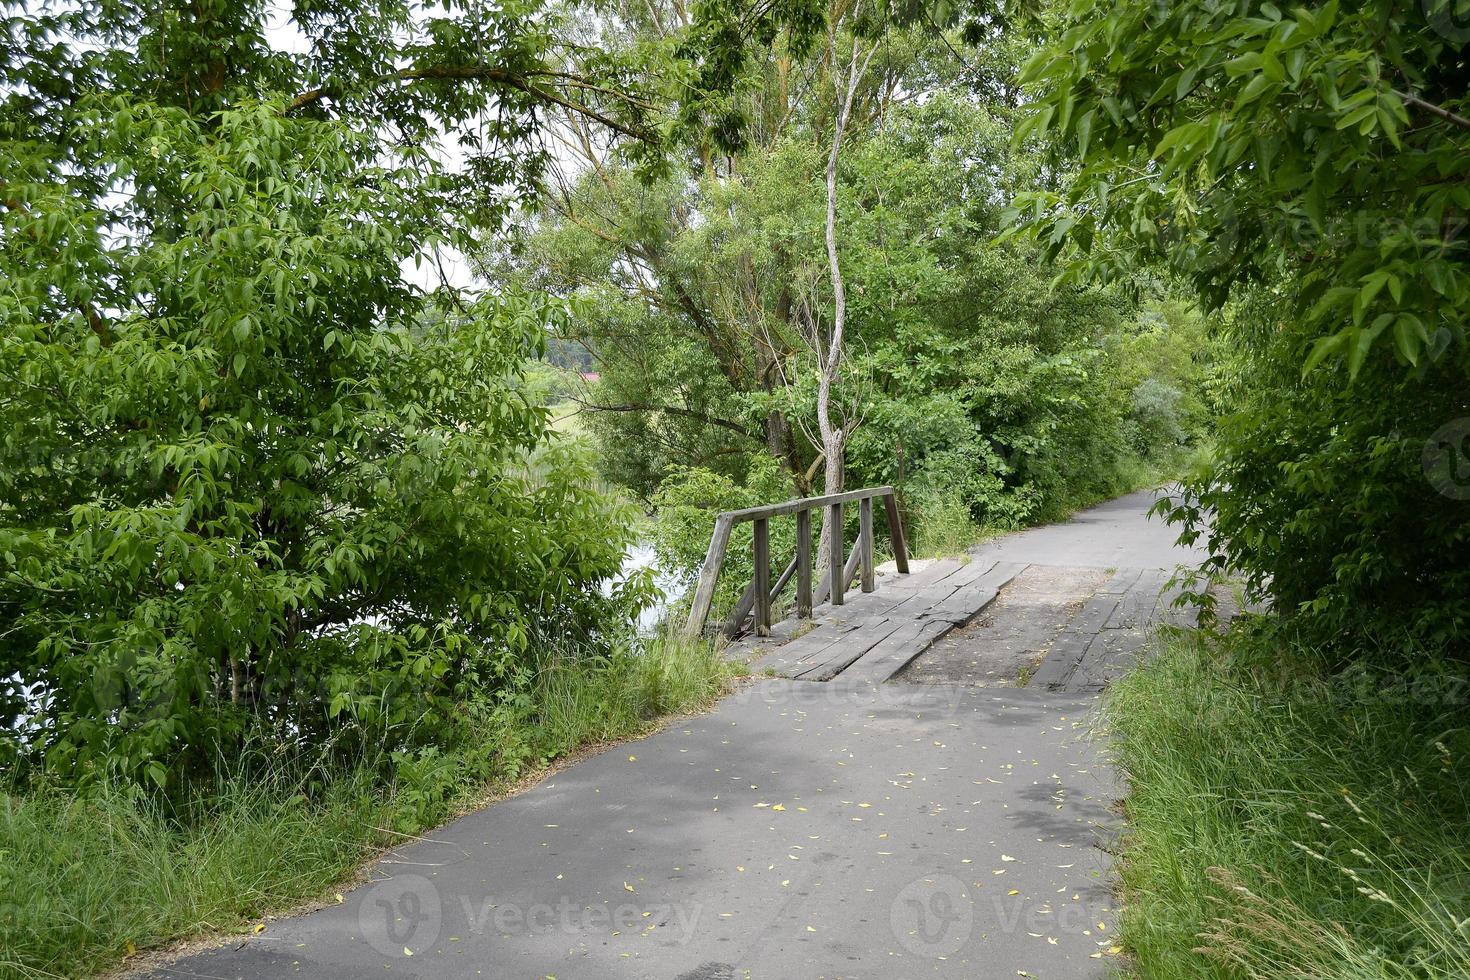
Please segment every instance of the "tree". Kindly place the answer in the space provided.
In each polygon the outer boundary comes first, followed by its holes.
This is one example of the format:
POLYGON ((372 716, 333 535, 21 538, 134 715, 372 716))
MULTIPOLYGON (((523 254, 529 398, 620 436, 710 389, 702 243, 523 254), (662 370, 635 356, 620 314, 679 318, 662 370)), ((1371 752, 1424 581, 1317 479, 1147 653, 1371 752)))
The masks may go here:
MULTIPOLYGON (((857 419, 851 418, 835 425, 832 410, 833 388, 842 381, 842 370, 846 354, 845 342, 847 299, 837 239, 838 203, 837 175, 842 141, 852 113, 854 96, 879 45, 870 43, 865 54, 861 38, 853 36, 847 68, 840 75, 837 71, 837 23, 829 28, 828 60, 833 65, 832 82, 837 103, 825 173, 825 209, 824 237, 833 302, 829 329, 824 338, 815 326, 806 334, 817 362, 816 414, 824 466, 826 495, 840 493, 844 488, 846 441, 857 419)), ((840 542, 841 529, 830 527, 823 521, 817 566, 825 568, 832 548, 840 542)), ((835 591, 838 584, 828 582, 826 587, 835 591)))
MULTIPOLYGON (((1181 427, 1145 429, 1133 390, 1150 377, 1180 393, 1179 412, 1198 405, 1196 374, 1209 352, 1184 349, 1186 317, 1139 319, 1138 304, 1114 288, 1053 287, 1053 274, 1030 241, 995 242, 1007 203, 1021 190, 1058 183, 1034 145, 1012 146, 1013 91, 1001 83, 1028 42, 1009 33, 971 50, 953 36, 954 52, 927 26, 883 31, 859 39, 872 59, 856 88, 835 168, 834 228, 844 286, 844 381, 834 387, 833 429, 863 419, 842 441, 846 482, 899 484, 911 517, 946 514, 1005 526, 1059 516, 1070 506, 1127 485, 1136 453, 1177 453, 1181 427), (1157 447, 1147 435, 1160 431, 1171 445, 1157 447)), ((827 175, 836 110, 834 76, 845 75, 853 32, 842 30, 835 67, 825 45, 800 58, 781 45, 752 54, 749 82, 738 88, 748 138, 729 154, 696 142, 681 159, 687 170, 649 186, 615 161, 585 151, 573 125, 567 153, 585 169, 553 176, 542 214, 497 275, 574 299, 578 312, 566 325, 598 358, 600 379, 584 398, 605 474, 651 500, 719 510, 751 486, 775 492, 762 455, 779 461, 788 495, 820 492, 825 479, 817 414, 819 369, 809 338, 823 344, 836 306, 826 245, 827 175)), ((663 557, 672 567, 698 567, 708 529, 696 552, 671 547, 663 557)), ((1200 425, 1197 412, 1181 428, 1187 441, 1200 425)))
POLYGON ((1468 624, 1463 606, 1470 513, 1457 487, 1468 463, 1465 320, 1470 310, 1470 254, 1462 233, 1470 198, 1470 120, 1466 120, 1466 41, 1455 0, 1281 8, 1271 3, 1221 4, 1190 0, 1173 4, 1070 5, 1056 14, 1057 37, 1024 72, 1036 100, 1025 131, 1058 135, 1076 155, 1077 173, 1068 188, 1025 196, 1017 210, 1053 254, 1066 255, 1076 271, 1108 277, 1160 266, 1192 281, 1225 340, 1237 353, 1231 415, 1224 421, 1215 465, 1192 481, 1175 514, 1190 538, 1209 538, 1214 574, 1243 576, 1257 593, 1272 596, 1284 621, 1328 656, 1403 655, 1426 646, 1465 655, 1468 624))
POLYGON ((1222 307, 1234 286, 1293 276, 1299 318, 1314 336, 1307 364, 1341 356, 1354 376, 1382 337, 1405 367, 1462 350, 1470 292, 1463 215, 1470 206, 1470 119, 1465 119, 1465 34, 1455 26, 1456 0, 1369 3, 1283 10, 1270 2, 1240 6, 1193 1, 1173 4, 1125 3, 1105 10, 1077 3, 1062 9, 1055 25, 1057 40, 1041 49, 1021 75, 1038 96, 1021 133, 1057 135, 1076 153, 1077 171, 1065 189, 1021 195, 1017 209, 1056 255, 1066 247, 1076 268, 1107 277, 1127 273, 1141 262, 1160 260, 1195 284, 1210 307, 1222 307))
POLYGON ((641 134, 646 103, 604 58, 579 66, 555 38, 556 21, 535 5, 449 5, 441 16, 396 5, 302 5, 292 19, 306 41, 298 54, 271 47, 264 4, 222 2, 88 5, 18 14, 7 19, 6 88, 0 101, 0 432, 0 698, 8 754, 75 779, 115 773, 175 786, 261 733, 285 745, 395 748, 448 737, 454 726, 515 692, 542 651, 569 637, 592 654, 612 642, 636 590, 603 594, 622 557, 624 533, 579 460, 548 439, 545 411, 526 401, 518 375, 563 308, 537 294, 474 295, 413 287, 402 270, 441 243, 469 249, 533 189, 543 156, 532 142, 543 107, 582 113, 613 134, 641 134), (463 143, 466 166, 447 168, 432 147, 441 126, 463 143))
MULTIPOLYGON (((807 494, 826 463, 815 408, 823 394, 801 389, 813 343, 836 356, 826 387, 828 434, 838 435, 832 420, 832 383, 845 346, 829 351, 824 342, 836 307, 828 258, 818 244, 825 234, 823 205, 809 192, 821 186, 837 112, 847 106, 844 122, 870 136, 881 108, 900 99, 917 99, 953 81, 957 64, 931 36, 899 26, 879 44, 877 18, 839 2, 823 15, 842 36, 831 43, 860 42, 873 71, 859 71, 833 103, 827 92, 844 72, 834 49, 805 52, 801 31, 787 30, 766 47, 752 40, 739 51, 740 80, 715 114, 742 120, 736 131, 693 131, 684 158, 689 171, 648 187, 588 138, 583 120, 567 117, 564 155, 577 159, 583 173, 556 180, 544 201, 548 215, 510 264, 536 287, 577 294, 586 306, 572 327, 602 362, 601 382, 587 405, 595 428, 606 433, 608 474, 649 497, 671 466, 692 462, 740 477, 743 455, 761 446, 779 460, 797 493, 807 494), (734 147, 722 150, 721 137, 738 134, 734 147)), ((618 11, 640 45, 648 35, 661 39, 682 23, 682 11, 636 5, 618 11)), ((623 31, 595 39, 608 47, 629 43, 623 31)), ((837 174, 832 164, 834 235, 837 174)))

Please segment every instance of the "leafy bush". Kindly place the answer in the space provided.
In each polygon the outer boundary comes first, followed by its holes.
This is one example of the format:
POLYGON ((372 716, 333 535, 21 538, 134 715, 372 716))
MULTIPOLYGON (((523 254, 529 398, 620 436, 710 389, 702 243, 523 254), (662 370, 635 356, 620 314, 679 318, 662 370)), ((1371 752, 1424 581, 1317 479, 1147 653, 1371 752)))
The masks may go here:
MULTIPOLYGON (((1007 198, 1036 180, 1037 157, 1011 144, 1010 108, 950 86, 927 97, 874 108, 872 127, 842 150, 839 172, 842 269, 849 286, 851 351, 836 398, 853 429, 843 466, 846 486, 893 484, 931 510, 962 500, 973 522, 1007 527, 1060 517, 1075 504, 1126 488, 1130 457, 1167 458, 1181 437, 1174 429, 1129 428, 1135 387, 1149 377, 1182 392, 1173 419, 1188 436, 1206 425, 1205 413, 1191 411, 1213 353, 1201 345, 1200 318, 1178 303, 1110 288, 1057 287, 1036 246, 1022 241, 997 242, 1007 198)), ((831 308, 823 242, 825 135, 796 111, 783 129, 742 148, 733 162, 739 181, 703 171, 645 186, 625 169, 600 164, 550 208, 502 270, 508 281, 526 281, 574 294, 582 305, 566 327, 597 352, 601 374, 590 417, 604 475, 650 501, 687 464, 742 485, 751 459, 774 458, 797 493, 812 492, 824 466, 813 443, 816 379, 803 337, 831 308), (647 263, 659 270, 652 280, 629 272, 647 263)), ((914 58, 912 78, 900 54, 882 70, 920 90, 934 86, 932 58, 914 58)), ((926 51, 933 34, 894 32, 895 50, 926 51)))
POLYGON ((1207 540, 1213 555, 1205 571, 1217 577, 1240 576, 1255 595, 1272 597, 1277 612, 1302 641, 1336 658, 1356 657, 1371 649, 1380 657, 1408 657, 1421 645, 1470 656, 1470 549, 1470 508, 1464 475, 1470 412, 1464 367, 1448 359, 1408 373, 1388 362, 1366 364, 1356 383, 1347 383, 1345 367, 1324 365, 1302 377, 1300 366, 1309 333, 1275 317, 1281 301, 1265 292, 1237 309, 1224 328, 1242 339, 1236 391, 1237 409, 1221 421, 1213 463, 1186 483, 1184 497, 1172 514, 1192 539, 1207 540))
POLYGON ((908 497, 910 519, 907 542, 910 553, 915 557, 943 557, 962 553, 977 542, 981 536, 981 529, 974 521, 969 503, 957 493, 925 488, 910 493, 908 497))
POLYGON ((1185 446, 1189 438, 1181 412, 1183 393, 1177 388, 1155 378, 1148 378, 1136 385, 1131 394, 1132 407, 1129 418, 1134 424, 1135 447, 1141 454, 1164 455, 1177 451, 1185 446))
POLYGON ((0 611, 0 701, 8 755, 69 779, 140 777, 161 785, 204 772, 258 731, 288 742, 396 748, 446 736, 470 703, 525 683, 538 647, 566 634, 604 640, 638 600, 636 586, 606 596, 599 586, 620 569, 626 533, 577 453, 547 443, 546 414, 519 387, 524 355, 538 349, 556 306, 511 294, 481 301, 448 318, 399 271, 421 246, 423 230, 404 226, 420 185, 413 167, 369 164, 377 145, 329 122, 283 119, 270 104, 231 109, 206 122, 169 108, 119 99, 90 122, 100 166, 172 195, 168 220, 150 232, 118 238, 82 212, 62 173, 44 166, 7 174, 6 192, 27 206, 0 211, 7 282, 0 304, 0 611))
MULTIPOLYGON (((795 495, 776 462, 768 457, 753 457, 743 485, 722 474, 694 467, 676 469, 664 479, 654 499, 659 515, 654 525, 654 546, 662 568, 684 579, 686 601, 690 596, 709 546, 716 513, 779 502, 795 495)), ((754 565, 752 557, 753 525, 747 522, 736 526, 732 532, 711 615, 712 622, 731 609, 753 576, 754 565)), ((795 550, 794 519, 771 520, 768 530, 773 565, 789 561, 795 550)), ((813 535, 815 541, 819 518, 814 518, 813 535)))
POLYGON ((1290 8, 1183 0, 1170 4, 1071 5, 1059 11, 1059 35, 1042 48, 1021 76, 1032 92, 1023 133, 1051 136, 1077 169, 1067 186, 1020 195, 1015 206, 1049 253, 1066 257, 1070 270, 1108 280, 1159 265, 1195 286, 1236 360, 1217 466, 1191 483, 1189 501, 1174 515, 1212 543, 1214 572, 1240 574, 1294 623, 1303 639, 1343 658, 1405 645, 1383 641, 1396 633, 1466 657, 1469 503, 1463 498, 1470 361, 1465 325, 1470 304, 1470 255, 1462 229, 1470 142, 1456 1, 1337 3, 1290 8))

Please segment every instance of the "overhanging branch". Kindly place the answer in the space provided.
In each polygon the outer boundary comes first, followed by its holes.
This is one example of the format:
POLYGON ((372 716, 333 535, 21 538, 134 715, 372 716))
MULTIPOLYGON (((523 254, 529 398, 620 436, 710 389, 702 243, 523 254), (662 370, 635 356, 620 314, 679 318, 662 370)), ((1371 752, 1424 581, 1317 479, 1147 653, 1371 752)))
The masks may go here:
POLYGON ((763 436, 736 422, 676 406, 637 404, 630 403, 609 405, 589 403, 576 398, 572 399, 585 410, 612 412, 660 412, 691 419, 729 430, 758 441, 762 440, 763 436))
POLYGON ((1448 122, 1462 129, 1470 130, 1470 120, 1451 111, 1437 104, 1430 102, 1410 93, 1396 89, 1392 91, 1405 103, 1448 122))
MULTIPOLYGON (((511 88, 591 119, 625 136, 650 142, 655 137, 648 130, 622 123, 584 103, 566 98, 536 82, 536 78, 554 79, 563 84, 582 89, 612 95, 640 108, 649 108, 642 100, 598 86, 576 76, 551 71, 518 73, 486 65, 445 66, 406 69, 377 77, 370 82, 371 86, 427 80, 482 81, 511 88)), ((340 88, 328 85, 298 93, 284 109, 284 114, 290 114, 327 98, 342 95, 340 88)))

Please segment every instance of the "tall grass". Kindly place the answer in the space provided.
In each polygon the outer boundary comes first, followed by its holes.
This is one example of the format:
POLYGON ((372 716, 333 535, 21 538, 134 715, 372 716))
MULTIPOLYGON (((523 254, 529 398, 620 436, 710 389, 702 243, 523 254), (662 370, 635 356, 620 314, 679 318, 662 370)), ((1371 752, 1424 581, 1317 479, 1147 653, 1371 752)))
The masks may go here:
POLYGON ((1470 713, 1461 679, 1448 670, 1425 670, 1413 685, 1384 684, 1389 675, 1328 676, 1258 636, 1240 634, 1222 641, 1191 634, 1171 642, 1161 657, 1123 680, 1110 694, 1109 711, 1131 792, 1126 805, 1130 828, 1121 863, 1124 904, 1121 937, 1139 975, 1149 977, 1452 978, 1470 978, 1470 713))
POLYGON ((908 545, 912 554, 919 558, 939 558, 961 554, 987 536, 983 529, 973 520, 968 503, 957 494, 933 493, 914 503, 908 545))
POLYGON ((227 780, 218 797, 183 824, 146 796, 117 787, 99 787, 84 796, 51 787, 0 800, 0 891, 5 897, 0 919, 0 974, 19 977, 82 976, 113 965, 129 951, 185 937, 238 927, 250 919, 316 896, 373 853, 389 804, 369 783, 346 772, 322 799, 308 804, 290 780, 227 780))
POLYGON ((486 720, 470 745, 449 746, 386 766, 381 758, 332 767, 222 767, 214 786, 191 797, 180 811, 133 787, 98 786, 85 793, 45 785, 17 788, 0 797, 0 977, 80 977, 115 967, 131 953, 207 934, 242 930, 262 916, 333 896, 354 869, 403 833, 415 833, 508 787, 537 768, 587 746, 643 733, 665 715, 702 709, 726 689, 733 671, 710 645, 655 640, 641 651, 594 663, 567 657, 552 658, 515 709, 486 720), (489 780, 459 775, 484 772, 487 753, 493 757, 489 780))

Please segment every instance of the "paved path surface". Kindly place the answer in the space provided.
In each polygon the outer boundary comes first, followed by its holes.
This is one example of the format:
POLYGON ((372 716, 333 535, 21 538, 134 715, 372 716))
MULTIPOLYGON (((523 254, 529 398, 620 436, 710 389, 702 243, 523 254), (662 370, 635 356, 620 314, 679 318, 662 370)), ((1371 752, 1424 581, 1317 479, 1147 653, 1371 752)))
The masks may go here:
MULTIPOLYGON (((1072 978, 1110 975, 1115 919, 1108 879, 1108 842, 1118 830, 1105 744, 1092 733, 1095 695, 1059 682, 1018 689, 985 686, 982 649, 961 682, 873 683, 869 673, 843 668, 824 681, 763 678, 723 701, 715 711, 584 761, 520 796, 479 811, 387 856, 341 905, 274 924, 258 936, 185 959, 152 974, 172 978, 546 977, 699 980, 828 977, 1072 978)), ((1143 520, 1150 495, 1131 495, 1058 525, 988 543, 955 591, 1003 593, 993 569, 1016 581, 1029 566, 1061 567, 1067 622, 993 634, 1050 638, 1043 665, 1066 631, 1081 632, 1086 615, 1124 632, 1149 606, 1138 594, 1119 612, 1146 572, 1198 558, 1168 545, 1169 532, 1143 520), (1091 583, 1115 590, 1087 595, 1091 583)))

